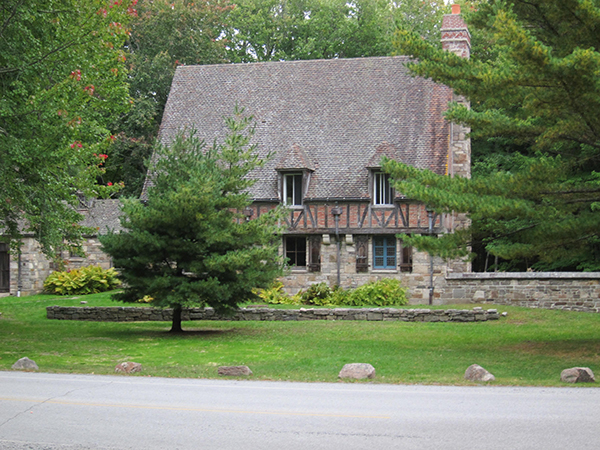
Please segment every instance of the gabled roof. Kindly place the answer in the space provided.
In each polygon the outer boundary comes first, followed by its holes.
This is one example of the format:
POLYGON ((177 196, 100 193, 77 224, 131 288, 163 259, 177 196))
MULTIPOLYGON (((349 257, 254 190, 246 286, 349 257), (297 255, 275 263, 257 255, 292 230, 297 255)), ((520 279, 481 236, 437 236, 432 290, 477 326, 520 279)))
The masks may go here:
MULTIPOLYGON (((76 211, 84 217, 78 225, 91 228, 96 229, 98 235, 103 235, 111 231, 117 232, 123 229, 120 221, 122 205, 120 199, 80 199, 79 206, 76 211)), ((26 222, 20 218, 19 223, 20 232, 25 236, 32 236, 32 232, 24 231, 28 228, 26 222)), ((5 229, 0 229, 0 237, 5 231, 5 229)))
POLYGON ((391 144, 384 142, 372 151, 372 155, 367 163, 367 168, 381 168, 381 161, 384 156, 391 159, 395 159, 397 155, 397 149, 391 144))
POLYGON ((167 145, 181 128, 196 129, 199 137, 210 143, 222 140, 227 131, 223 119, 232 115, 236 104, 245 108, 246 113, 254 116, 256 123, 255 143, 263 156, 272 152, 276 155, 252 175, 258 180, 250 192, 255 199, 278 199, 277 169, 314 169, 306 199, 349 198, 368 198, 368 170, 380 153, 420 168, 427 168, 439 173, 445 173, 449 143, 450 125, 442 116, 452 96, 450 89, 426 79, 411 77, 404 65, 409 59, 401 56, 367 58, 189 66, 181 66, 177 68, 161 125, 160 140, 167 145))
POLYGON ((121 203, 119 199, 92 199, 89 203, 88 208, 78 210, 84 217, 84 218, 80 225, 97 229, 99 235, 103 235, 111 231, 117 232, 123 229, 120 222, 121 210, 121 203))
POLYGON ((282 152, 280 159, 275 168, 278 170, 285 170, 304 169, 314 171, 314 165, 310 157, 303 151, 301 147, 294 143, 289 150, 282 152))

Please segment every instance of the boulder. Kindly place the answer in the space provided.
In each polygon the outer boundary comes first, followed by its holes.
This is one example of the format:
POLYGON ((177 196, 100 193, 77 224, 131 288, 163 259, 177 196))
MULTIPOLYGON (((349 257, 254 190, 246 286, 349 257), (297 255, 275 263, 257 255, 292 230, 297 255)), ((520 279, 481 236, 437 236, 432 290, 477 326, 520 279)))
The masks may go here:
POLYGON ((566 369, 561 372, 561 381, 569 383, 588 382, 595 382, 594 374, 590 368, 584 367, 576 367, 572 368, 566 369))
POLYGON ((116 365, 115 370, 116 373, 126 373, 128 374, 142 371, 142 364, 134 362, 123 362, 116 365))
POLYGON ((239 366, 222 366, 218 368, 218 374, 224 376, 248 376, 253 374, 249 367, 244 365, 239 366))
POLYGON ((16 362, 12 365, 12 369, 19 370, 39 370, 39 368, 37 364, 32 360, 27 357, 23 357, 16 362))
POLYGON ((344 365, 339 373, 338 378, 364 379, 366 378, 371 379, 375 378, 376 374, 375 369, 371 364, 363 363, 352 363, 344 365))
POLYGON ((474 365, 469 366, 466 371, 464 376, 465 380, 477 382, 484 382, 495 381, 495 376, 482 367, 476 364, 472 364, 474 365))

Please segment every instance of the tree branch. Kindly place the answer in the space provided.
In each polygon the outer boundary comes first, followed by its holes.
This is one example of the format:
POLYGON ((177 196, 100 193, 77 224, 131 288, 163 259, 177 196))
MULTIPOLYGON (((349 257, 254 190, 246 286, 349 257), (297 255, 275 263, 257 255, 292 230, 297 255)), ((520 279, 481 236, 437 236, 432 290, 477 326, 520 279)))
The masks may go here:
MULTIPOLYGON (((2 37, 4 32, 8 26, 10 22, 16 14, 17 10, 20 5, 16 4, 12 12, 9 17, 7 17, 0 30, 0 37, 2 37)), ((23 4, 25 0, 21 0, 21 4, 23 4)))
POLYGON ((592 193, 596 193, 600 192, 600 188, 596 188, 596 189, 566 190, 568 191, 546 191, 540 192, 540 194, 545 195, 560 195, 579 194, 592 193))

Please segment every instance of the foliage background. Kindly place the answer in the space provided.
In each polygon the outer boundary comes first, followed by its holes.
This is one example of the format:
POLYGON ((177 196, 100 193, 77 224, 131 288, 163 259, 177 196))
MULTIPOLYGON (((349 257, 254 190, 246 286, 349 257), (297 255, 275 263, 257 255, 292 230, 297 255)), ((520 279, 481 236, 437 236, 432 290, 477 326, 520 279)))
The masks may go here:
POLYGON ((135 11, 132 3, 120 1, 110 5, 100 0, 4 0, 0 6, 0 159, 0 223, 5 238, 17 250, 22 233, 32 233, 50 258, 56 258, 64 248, 79 243, 85 230, 78 225, 81 217, 74 209, 78 204, 78 196, 106 196, 118 191, 118 184, 97 186, 97 177, 103 175, 105 156, 113 139, 110 129, 114 116, 125 112, 129 106, 126 59, 123 46, 127 36, 128 24, 135 11))

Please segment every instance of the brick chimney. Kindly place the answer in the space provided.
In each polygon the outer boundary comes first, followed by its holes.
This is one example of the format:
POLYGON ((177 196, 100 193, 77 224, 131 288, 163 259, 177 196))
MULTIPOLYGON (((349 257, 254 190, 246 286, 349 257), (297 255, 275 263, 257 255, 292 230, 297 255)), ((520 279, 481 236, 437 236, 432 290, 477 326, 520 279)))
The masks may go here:
POLYGON ((466 24, 460 14, 460 5, 454 4, 452 6, 452 14, 444 15, 442 23, 441 36, 442 46, 444 50, 453 52, 459 56, 466 58, 470 58, 470 50, 471 46, 470 42, 471 38, 466 24))

